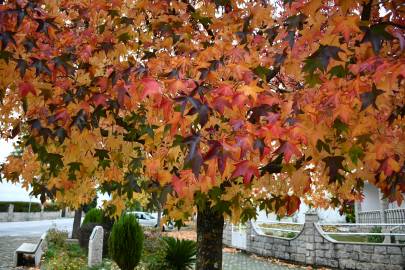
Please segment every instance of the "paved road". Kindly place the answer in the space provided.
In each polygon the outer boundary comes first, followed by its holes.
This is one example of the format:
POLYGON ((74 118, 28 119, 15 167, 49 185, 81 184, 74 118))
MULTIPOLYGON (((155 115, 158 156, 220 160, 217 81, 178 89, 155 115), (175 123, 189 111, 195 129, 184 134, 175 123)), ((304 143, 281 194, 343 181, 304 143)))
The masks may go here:
POLYGON ((36 221, 14 222, 0 222, 0 236, 14 236, 12 237, 19 236, 40 236, 50 228, 55 227, 60 230, 67 230, 71 233, 73 223, 73 219, 69 218, 69 219, 46 220, 36 221))

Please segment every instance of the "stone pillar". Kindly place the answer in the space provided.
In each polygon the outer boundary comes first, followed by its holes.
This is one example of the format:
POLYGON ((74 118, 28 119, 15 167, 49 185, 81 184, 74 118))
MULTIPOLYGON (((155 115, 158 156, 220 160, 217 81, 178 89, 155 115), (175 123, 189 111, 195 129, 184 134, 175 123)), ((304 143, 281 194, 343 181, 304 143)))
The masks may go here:
POLYGON ((360 221, 360 217, 359 215, 361 211, 361 202, 359 201, 355 201, 354 205, 355 219, 355 223, 361 223, 360 221))
POLYGON ((305 215, 305 222, 303 232, 305 238, 306 256, 306 264, 315 264, 316 260, 315 249, 315 231, 316 229, 314 224, 318 222, 319 218, 317 214, 314 210, 309 210, 305 215))
POLYGON ((43 220, 44 216, 44 206, 45 205, 41 204, 40 219, 41 220, 43 220))
POLYGON ((8 216, 7 220, 10 222, 13 221, 14 213, 14 206, 13 204, 9 204, 8 211, 8 216))
POLYGON ((91 267, 97 266, 101 264, 102 263, 103 245, 104 229, 100 226, 95 226, 93 230, 89 240, 88 255, 88 266, 91 267))
POLYGON ((389 209, 388 208, 388 204, 389 206, 388 200, 383 198, 383 195, 379 189, 380 203, 381 206, 380 211, 381 223, 386 223, 386 215, 385 210, 389 209))

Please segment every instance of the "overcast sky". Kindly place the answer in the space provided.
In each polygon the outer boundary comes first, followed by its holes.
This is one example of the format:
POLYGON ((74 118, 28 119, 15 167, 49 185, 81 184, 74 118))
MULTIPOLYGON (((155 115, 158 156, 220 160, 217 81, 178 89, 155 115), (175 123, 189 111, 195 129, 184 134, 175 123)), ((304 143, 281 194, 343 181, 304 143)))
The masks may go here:
MULTIPOLYGON (((21 185, 17 184, 13 184, 5 182, 1 183, 0 184, 0 201, 28 201, 30 200, 29 191, 26 190, 21 187, 21 185)), ((14 149, 12 143, 13 142, 7 142, 1 139, 0 140, 0 163, 4 162, 9 153, 13 151, 14 149)), ((39 203, 39 199, 32 197, 32 201, 38 201, 39 203)))

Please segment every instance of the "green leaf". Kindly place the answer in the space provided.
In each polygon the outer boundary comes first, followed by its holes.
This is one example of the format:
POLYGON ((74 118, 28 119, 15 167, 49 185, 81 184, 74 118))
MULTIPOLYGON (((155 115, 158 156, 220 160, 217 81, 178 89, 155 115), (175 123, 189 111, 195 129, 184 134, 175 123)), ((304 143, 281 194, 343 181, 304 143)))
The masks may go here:
POLYGON ((133 38, 129 35, 130 34, 126 32, 118 36, 118 41, 123 42, 125 44, 130 40, 133 38))
POLYGON ((343 78, 347 76, 348 72, 346 68, 345 68, 341 65, 337 65, 339 66, 335 66, 329 70, 331 71, 327 72, 331 75, 330 78, 330 79, 334 76, 339 78, 343 78))
POLYGON ((337 131, 339 135, 343 133, 347 133, 348 131, 348 126, 338 118, 336 119, 335 120, 333 124, 333 129, 334 127, 337 131))
POLYGON ((349 151, 349 155, 353 163, 357 165, 358 160, 364 155, 362 148, 357 145, 353 145, 350 149, 349 151))
POLYGON ((322 149, 329 153, 331 153, 329 145, 323 141, 319 139, 318 140, 316 144, 316 147, 319 153, 320 152, 322 151, 322 149))

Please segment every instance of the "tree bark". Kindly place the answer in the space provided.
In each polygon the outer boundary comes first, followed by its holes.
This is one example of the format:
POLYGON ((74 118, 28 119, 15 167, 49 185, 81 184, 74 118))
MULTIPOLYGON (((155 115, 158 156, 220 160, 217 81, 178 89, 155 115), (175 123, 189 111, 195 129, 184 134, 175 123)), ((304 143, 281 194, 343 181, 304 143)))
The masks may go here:
POLYGON ((161 211, 160 203, 158 207, 157 218, 157 225, 159 229, 160 227, 159 231, 162 230, 163 226, 161 223, 162 209, 161 211))
POLYGON ((222 241, 223 235, 224 219, 222 213, 217 212, 210 208, 208 203, 204 209, 198 209, 197 220, 197 255, 196 270, 222 270, 222 241))
POLYGON ((78 239, 78 234, 81 222, 82 212, 82 208, 80 208, 76 210, 75 211, 73 224, 72 233, 72 238, 74 239, 78 239))

